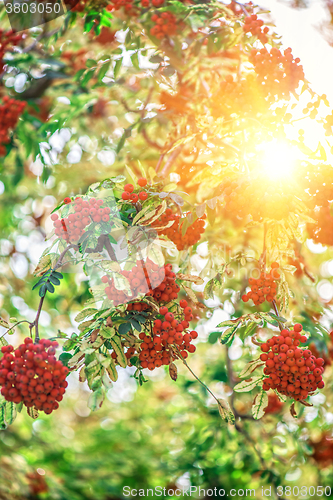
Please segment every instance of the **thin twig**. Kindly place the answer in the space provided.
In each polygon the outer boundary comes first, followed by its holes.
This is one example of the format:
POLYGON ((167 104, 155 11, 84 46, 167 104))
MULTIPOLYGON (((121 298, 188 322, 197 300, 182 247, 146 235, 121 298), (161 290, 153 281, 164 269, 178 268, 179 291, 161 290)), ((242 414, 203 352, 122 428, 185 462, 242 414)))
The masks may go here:
POLYGON ((161 173, 162 177, 166 177, 173 163, 181 152, 184 146, 183 144, 182 144, 178 146, 171 154, 164 166, 161 173))
MULTIPOLYGON (((274 299, 273 299, 272 303, 276 316, 280 317, 279 316, 279 312, 277 306, 277 305, 274 299)), ((284 328, 282 324, 277 320, 278 322, 279 328, 281 332, 284 328)))

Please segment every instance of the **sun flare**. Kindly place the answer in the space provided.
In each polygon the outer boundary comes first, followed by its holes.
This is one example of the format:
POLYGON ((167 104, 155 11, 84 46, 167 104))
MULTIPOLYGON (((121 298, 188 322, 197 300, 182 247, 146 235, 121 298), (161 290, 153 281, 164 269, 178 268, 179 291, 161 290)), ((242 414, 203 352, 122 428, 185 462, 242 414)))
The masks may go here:
POLYGON ((262 153, 261 168, 271 179, 280 179, 285 177, 289 177, 292 175, 296 165, 296 161, 300 159, 295 149, 286 143, 279 141, 262 143, 257 149, 262 153))

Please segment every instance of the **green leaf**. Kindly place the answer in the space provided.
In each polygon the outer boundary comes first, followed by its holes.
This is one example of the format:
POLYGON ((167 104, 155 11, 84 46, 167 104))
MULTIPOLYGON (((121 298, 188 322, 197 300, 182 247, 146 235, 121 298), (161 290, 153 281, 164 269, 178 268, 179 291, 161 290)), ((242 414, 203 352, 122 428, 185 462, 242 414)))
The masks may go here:
POLYGON ((47 289, 46 290, 46 286, 44 283, 39 290, 39 295, 40 297, 44 297, 46 293, 47 289))
POLYGON ((264 364, 260 359, 257 360, 249 362, 241 372, 239 375, 239 378, 247 378, 260 366, 264 364))
POLYGON ((232 411, 228 402, 222 399, 218 399, 218 405, 219 413, 222 419, 223 420, 227 423, 231 423, 233 426, 235 423, 235 417, 232 411))
POLYGON ((264 376, 263 375, 261 376, 253 377, 242 381, 235 386, 234 389, 235 392, 248 392, 250 391, 258 385, 259 385, 262 380, 263 380, 264 376))
POLYGON ((98 73, 98 82, 101 83, 102 81, 109 69, 111 64, 111 61, 107 61, 109 62, 103 64, 98 73))
POLYGON ((49 278, 50 282, 57 286, 60 285, 60 280, 55 276, 51 274, 49 278))
POLYGON ((96 411, 97 410, 102 406, 105 396, 105 391, 103 387, 99 387, 96 391, 92 392, 88 400, 88 406, 92 411, 96 411))
POLYGON ((51 293, 54 293, 55 289, 53 285, 51 284, 53 283, 47 282, 45 286, 46 286, 47 290, 51 293))
POLYGON ((225 345, 225 344, 229 343, 229 345, 230 345, 235 335, 238 325, 239 324, 237 324, 232 327, 227 329, 222 335, 220 340, 221 344, 225 345))
POLYGON ((130 321, 134 328, 139 332, 141 332, 142 329, 140 324, 136 319, 132 318, 131 317, 130 321))
POLYGON ((116 369, 115 360, 114 362, 113 358, 110 358, 109 364, 106 368, 108 374, 110 378, 113 382, 116 382, 118 378, 118 373, 116 369))
POLYGON ((110 344, 111 342, 112 347, 117 355, 117 360, 121 367, 125 368, 126 366, 127 368, 127 359, 124 352, 124 349, 121 343, 121 339, 117 336, 114 337, 109 340, 110 344))
POLYGON ((111 327, 103 326, 100 330, 100 334, 103 338, 108 339, 112 338, 116 333, 116 332, 115 328, 111 327))
POLYGON ((87 309, 83 309, 75 318, 75 321, 79 322, 90 316, 94 315, 97 311, 97 309, 93 308, 85 308, 87 309))
POLYGON ((253 403, 252 408, 252 414, 254 419, 257 420, 263 417, 265 413, 265 411, 264 411, 268 404, 268 398, 267 391, 261 390, 256 396, 253 403))
POLYGON ((114 70, 114 78, 117 79, 117 77, 120 71, 122 64, 123 58, 118 59, 115 63, 114 70))
POLYGON ((239 321, 229 320, 225 320, 227 321, 224 321, 218 324, 217 327, 220 328, 229 326, 233 326, 239 323, 239 321))
POLYGON ((9 326, 10 326, 8 322, 1 317, 0 318, 0 326, 1 326, 5 328, 9 328, 9 326))
POLYGON ((73 355, 69 353, 65 352, 64 352, 59 356, 59 360, 66 366, 68 366, 69 361, 72 359, 73 355))
POLYGON ((123 323, 119 326, 118 330, 120 335, 123 335, 129 332, 132 328, 132 327, 131 323, 123 323))

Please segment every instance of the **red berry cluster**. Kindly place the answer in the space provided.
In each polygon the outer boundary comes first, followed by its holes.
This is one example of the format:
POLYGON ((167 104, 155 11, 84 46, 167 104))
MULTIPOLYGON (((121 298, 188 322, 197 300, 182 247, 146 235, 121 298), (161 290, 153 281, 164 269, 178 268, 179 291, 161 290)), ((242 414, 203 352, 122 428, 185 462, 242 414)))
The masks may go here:
POLYGON ((270 393, 269 395, 268 393, 268 404, 264 411, 265 411, 265 415, 279 413, 283 407, 283 403, 279 400, 278 396, 274 393, 270 393))
POLYGON ((321 207, 313 213, 316 220, 315 224, 311 223, 307 224, 308 234, 309 232, 309 237, 313 239, 316 243, 320 243, 324 245, 333 246, 333 214, 330 207, 321 207))
POLYGON ((158 39, 162 39, 167 36, 171 36, 175 35, 177 31, 176 16, 170 12, 165 11, 160 14, 153 14, 151 19, 155 24, 150 30, 150 34, 158 39))
POLYGON ((16 349, 11 345, 3 346, 1 349, 3 356, 0 361, 0 385, 2 386, 1 393, 7 401, 18 403, 23 402, 26 407, 34 407, 48 414, 59 407, 58 402, 62 401, 67 385, 66 376, 69 370, 61 362, 56 360, 55 354, 58 343, 43 339, 37 344, 33 344, 32 338, 26 338, 23 343, 16 349))
MULTIPOLYGON (((74 213, 69 214, 66 218, 61 218, 56 214, 51 215, 55 229, 55 234, 60 238, 64 239, 68 243, 77 242, 84 233, 85 228, 93 222, 99 223, 104 222, 109 222, 110 218, 110 207, 103 207, 103 200, 99 199, 91 198, 87 200, 83 200, 81 197, 77 197, 74 202, 74 213)), ((72 199, 68 197, 64 199, 64 204, 72 204, 72 199)))
POLYGON ((265 48, 260 50, 252 49, 249 59, 254 66, 258 80, 265 95, 277 96, 280 98, 289 98, 291 92, 293 92, 298 88, 300 80, 304 80, 303 66, 299 65, 300 59, 298 58, 294 59, 290 47, 283 51, 283 55, 278 48, 274 47, 269 51, 265 48))
POLYGON ((4 67, 3 59, 6 52, 12 47, 16 45, 21 41, 23 37, 22 32, 21 34, 17 34, 12 30, 6 31, 2 29, 0 29, 0 72, 2 72, 4 67))
POLYGON ((327 467, 331 465, 333 457, 333 440, 331 435, 327 432, 322 434, 320 441, 310 441, 309 444, 313 448, 313 452, 312 456, 315 461, 320 464, 324 467, 327 467))
POLYGON ((147 8, 151 6, 156 7, 156 8, 160 7, 164 4, 164 0, 141 0, 141 3, 142 7, 147 8))
POLYGON ((252 14, 245 19, 243 27, 243 31, 246 33, 250 33, 255 36, 264 44, 268 43, 268 39, 267 34, 270 28, 266 27, 262 28, 264 22, 258 18, 256 14, 252 14))
POLYGON ((188 357, 188 353, 195 353, 196 347, 190 342, 198 337, 197 331, 185 332, 189 325, 189 321, 193 320, 192 310, 187 304, 186 300, 181 300, 180 303, 185 319, 180 321, 182 314, 178 314, 179 318, 178 320, 173 313, 169 312, 166 306, 161 307, 159 311, 161 318, 155 319, 153 329, 153 335, 148 335, 142 332, 139 336, 142 341, 139 357, 142 368, 146 368, 153 370, 163 365, 168 365, 174 360, 181 357, 185 359, 188 357))
MULTIPOLYGON (((124 186, 124 190, 122 194, 122 198, 124 201, 128 201, 133 203, 137 203, 140 199, 140 201, 145 201, 148 197, 148 195, 146 191, 140 191, 139 194, 134 193, 134 188, 133 184, 127 184, 124 186)), ((145 187, 147 184, 147 179, 143 178, 139 178, 141 179, 138 179, 138 185, 141 187, 145 187)))
POLYGON ((258 279, 253 278, 249 278, 249 285, 251 286, 251 290, 247 294, 242 296, 243 302, 248 302, 251 298, 256 306, 262 303, 266 300, 271 303, 275 297, 277 293, 277 284, 275 280, 279 279, 280 275, 277 271, 280 265, 276 262, 271 263, 271 269, 269 273, 261 272, 258 279))
POLYGON ((279 392, 297 401, 304 400, 318 388, 320 389, 324 387, 324 383, 322 379, 324 360, 313 355, 309 349, 302 349, 297 346, 307 341, 307 337, 301 334, 302 328, 302 324, 295 324, 292 331, 285 329, 282 330, 279 336, 274 336, 265 343, 261 345, 261 352, 260 359, 265 362, 264 374, 269 376, 263 380, 263 390, 275 389, 279 392))
MULTIPOLYGON (((2 104, 0 104, 0 156, 4 156, 6 154, 6 150, 5 145, 10 142, 9 132, 16 127, 18 120, 24 109, 26 105, 26 101, 19 101, 5 96, 2 100, 2 104)), ((1 49, 1 36, 0 38, 0 51, 1 49)))
POLYGON ((127 14, 131 14, 133 11, 133 4, 132 0, 111 0, 111 4, 107 6, 106 10, 118 10, 122 8, 123 7, 127 14))
POLYGON ((174 223, 168 228, 157 230, 157 233, 165 235, 176 244, 178 250, 182 250, 197 243, 200 239, 205 230, 205 224, 206 214, 197 219, 192 225, 188 227, 184 235, 182 235, 182 227, 186 219, 172 213, 172 211, 169 207, 161 217, 152 223, 151 227, 165 225, 170 221, 174 221, 174 223))
POLYGON ((168 302, 177 298, 181 287, 175 282, 176 275, 172 271, 172 265, 168 264, 160 268, 148 258, 147 262, 137 261, 136 265, 129 271, 123 270, 120 274, 126 278, 130 285, 130 291, 122 290, 118 290, 115 286, 114 280, 107 275, 102 277, 102 282, 109 284, 105 289, 107 297, 112 300, 115 306, 125 303, 129 300, 133 300, 140 295, 151 296, 158 302, 168 302))

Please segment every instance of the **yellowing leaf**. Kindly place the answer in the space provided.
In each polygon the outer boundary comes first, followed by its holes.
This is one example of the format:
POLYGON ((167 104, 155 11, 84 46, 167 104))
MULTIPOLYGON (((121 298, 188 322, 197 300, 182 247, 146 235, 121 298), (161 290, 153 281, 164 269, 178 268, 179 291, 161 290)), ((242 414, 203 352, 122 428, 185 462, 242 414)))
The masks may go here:
POLYGON ((254 419, 257 420, 263 417, 265 413, 265 411, 264 411, 268 404, 268 396, 266 391, 262 390, 256 395, 256 396, 253 403, 252 410, 252 414, 254 419))
POLYGON ((235 423, 235 417, 232 411, 228 402, 222 399, 218 399, 218 407, 219 413, 222 419, 223 420, 227 423, 231 423, 233 426, 235 423))
POLYGON ((186 281, 192 282, 198 285, 205 283, 203 282, 205 281, 201 278, 197 276, 178 273, 177 272, 176 278, 186 281))
POLYGON ((264 364, 260 359, 251 362, 247 364, 245 368, 243 369, 239 375, 240 378, 249 378, 249 377, 256 369, 264 364))
POLYGON ((260 384, 264 377, 265 376, 256 376, 258 377, 253 377, 242 381, 235 386, 234 389, 235 392, 248 392, 252 390, 255 387, 260 384))
POLYGON ((117 360, 119 363, 121 367, 125 368, 127 365, 127 359, 124 353, 124 349, 118 336, 115 336, 109 340, 114 350, 117 355, 117 360))

